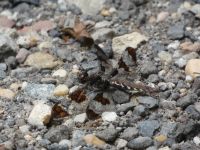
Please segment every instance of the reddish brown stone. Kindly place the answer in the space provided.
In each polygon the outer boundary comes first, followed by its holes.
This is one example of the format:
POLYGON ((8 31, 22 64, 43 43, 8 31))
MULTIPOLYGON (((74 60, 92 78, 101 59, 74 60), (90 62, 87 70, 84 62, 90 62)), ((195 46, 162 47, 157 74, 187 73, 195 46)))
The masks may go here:
POLYGON ((53 21, 45 20, 41 21, 39 21, 33 24, 31 25, 33 26, 27 26, 23 28, 20 30, 19 29, 19 33, 23 33, 22 34, 27 32, 34 31, 42 31, 40 30, 48 31, 54 28, 56 25, 53 21))
POLYGON ((15 24, 15 22, 13 20, 9 19, 5 16, 0 16, 0 27, 12 28, 15 24))

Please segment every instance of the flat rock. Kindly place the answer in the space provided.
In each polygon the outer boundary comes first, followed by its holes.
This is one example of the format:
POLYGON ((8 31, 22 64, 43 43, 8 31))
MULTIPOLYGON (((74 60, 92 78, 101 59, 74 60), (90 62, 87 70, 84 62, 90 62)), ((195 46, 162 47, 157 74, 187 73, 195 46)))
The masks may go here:
POLYGON ((27 58, 24 64, 30 66, 42 69, 51 69, 55 67, 61 63, 60 61, 56 61, 56 58, 53 56, 47 53, 41 52, 35 52, 37 53, 30 54, 27 58))
POLYGON ((83 137, 83 138, 85 142, 85 143, 97 146, 101 146, 106 144, 106 143, 94 135, 92 134, 87 134, 87 135, 83 137))
POLYGON ((134 139, 130 141, 129 141, 127 146, 132 149, 143 150, 148 147, 152 145, 153 144, 153 140, 149 137, 140 137, 142 136, 139 137, 134 139))
POLYGON ((159 102, 158 101, 158 100, 152 97, 146 96, 140 96, 139 98, 138 96, 138 101, 139 103, 144 105, 145 106, 150 109, 157 107, 158 107, 159 102))
POLYGON ((69 90, 69 89, 66 85, 62 84, 59 85, 55 88, 53 93, 55 97, 56 96, 66 96, 68 94, 69 90))
POLYGON ((98 137, 103 140, 107 142, 111 142, 115 141, 116 137, 117 139, 118 131, 116 129, 112 128, 107 128, 105 129, 101 131, 100 131, 96 134, 97 136, 98 137))
POLYGON ((153 136, 154 132, 160 127, 160 123, 156 120, 144 120, 146 121, 142 121, 138 123, 139 133, 143 136, 149 136, 149 137, 153 136))
POLYGON ((100 0, 102 1, 96 0, 83 0, 85 1, 80 0, 76 0, 70 1, 72 0, 68 0, 66 1, 70 4, 74 4, 79 7, 84 14, 93 16, 94 15, 95 15, 102 9, 104 5, 103 5, 105 2, 105 0, 100 0))
POLYGON ((44 138, 49 140, 50 141, 54 143, 57 143, 64 139, 69 139, 69 134, 70 134, 68 129, 67 126, 63 125, 58 125, 60 126, 53 127, 52 126, 44 136, 44 138))
POLYGON ((12 91, 10 89, 6 89, 0 88, 0 97, 3 98, 10 99, 10 100, 14 98, 16 94, 12 91))
POLYGON ((147 61, 143 63, 141 68, 141 72, 142 76, 146 77, 150 75, 150 74, 154 74, 158 72, 157 67, 155 65, 152 61, 147 61))
POLYGON ((186 75, 190 75, 191 77, 195 78, 200 75, 200 59, 192 59, 188 61, 186 65, 185 70, 186 75))
POLYGON ((114 102, 118 103, 116 104, 121 104, 126 103, 130 101, 129 94, 126 93, 122 91, 116 90, 112 95, 114 102))
POLYGON ((34 23, 30 26, 26 26, 18 31, 20 34, 25 34, 29 32, 36 31, 36 32, 41 31, 48 31, 54 28, 56 25, 53 21, 47 20, 42 20, 34 23))
POLYGON ((43 103, 39 103, 35 105, 32 110, 28 118, 28 122, 32 125, 39 126, 47 125, 49 122, 52 114, 52 110, 51 106, 48 105, 43 103))
POLYGON ((102 116, 103 121, 106 121, 111 122, 116 120, 118 116, 117 115, 115 112, 103 112, 101 116, 102 116))
POLYGON ((113 52, 121 56, 124 51, 127 47, 137 48, 139 44, 145 41, 148 41, 148 38, 145 36, 137 32, 132 32, 134 33, 127 34, 113 38, 112 42, 112 46, 113 52))
POLYGON ((183 38, 184 36, 184 24, 180 23, 178 23, 170 27, 169 28, 167 33, 170 39, 174 40, 178 40, 183 38))
POLYGON ((55 85, 51 84, 42 84, 28 83, 24 88, 24 92, 27 96, 28 95, 33 98, 38 99, 46 99, 51 96, 53 95, 53 90, 54 92, 55 85))
POLYGON ((125 129, 122 133, 120 137, 121 138, 129 141, 130 140, 138 136, 138 132, 139 133, 137 128, 135 127, 129 127, 125 129))

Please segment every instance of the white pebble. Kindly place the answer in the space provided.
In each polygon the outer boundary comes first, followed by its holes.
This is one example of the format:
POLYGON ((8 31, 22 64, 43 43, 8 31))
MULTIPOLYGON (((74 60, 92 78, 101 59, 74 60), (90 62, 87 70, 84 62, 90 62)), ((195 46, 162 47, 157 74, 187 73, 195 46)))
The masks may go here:
POLYGON ((49 105, 41 103, 39 103, 35 105, 31 112, 29 116, 28 121, 31 125, 41 126, 46 125, 49 123, 52 113, 52 109, 49 105))
POLYGON ((84 123, 86 121, 87 117, 86 113, 81 113, 83 114, 76 115, 74 119, 74 122, 77 123, 84 123))
POLYGON ((104 112, 103 111, 102 116, 103 121, 106 121, 111 122, 116 120, 118 116, 117 115, 115 112, 104 112))
POLYGON ((198 147, 200 144, 200 138, 197 136, 196 135, 193 139, 193 141, 198 147))
POLYGON ((52 76, 55 77, 65 78, 67 75, 67 71, 63 69, 59 69, 53 73, 52 76))

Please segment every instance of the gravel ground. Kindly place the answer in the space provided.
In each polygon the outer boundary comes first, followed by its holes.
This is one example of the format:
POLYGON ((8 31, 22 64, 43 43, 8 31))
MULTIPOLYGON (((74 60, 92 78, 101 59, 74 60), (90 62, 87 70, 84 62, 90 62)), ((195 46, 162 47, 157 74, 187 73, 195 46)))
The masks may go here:
POLYGON ((95 150, 99 149, 114 150, 200 150, 200 76, 200 0, 194 0, 87 0, 0 0, 0 150, 65 150, 69 149, 78 150, 95 150))

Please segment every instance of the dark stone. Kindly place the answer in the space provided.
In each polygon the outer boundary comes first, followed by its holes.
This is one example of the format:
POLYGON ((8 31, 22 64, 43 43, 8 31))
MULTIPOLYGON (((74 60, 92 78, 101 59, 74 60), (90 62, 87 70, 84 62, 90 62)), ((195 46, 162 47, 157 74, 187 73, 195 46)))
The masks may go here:
POLYGON ((115 103, 119 104, 126 103, 130 101, 130 100, 129 96, 130 98, 129 94, 126 93, 118 90, 114 92, 112 96, 115 103))
POLYGON ((198 78, 195 78, 193 83, 192 86, 192 91, 195 92, 199 89, 200 89, 200 77, 196 77, 198 78))
POLYGON ((14 56, 10 56, 6 59, 5 60, 6 63, 10 68, 15 69, 17 67, 18 63, 15 57, 14 56))
POLYGON ((149 137, 137 137, 139 138, 132 139, 132 140, 128 142, 127 146, 132 149, 141 150, 143 150, 148 147, 152 145, 153 144, 153 140, 149 137))
POLYGON ((25 3, 33 5, 39 6, 40 2, 40 0, 9 0, 12 4, 14 6, 18 5, 22 3, 25 3))
POLYGON ((44 136, 44 138, 49 140, 49 141, 57 143, 64 139, 69 139, 69 131, 67 127, 68 126, 61 125, 59 126, 53 127, 49 129, 49 130, 44 136))
POLYGON ((183 108, 184 109, 188 106, 194 103, 197 99, 197 95, 195 94, 189 94, 179 99, 176 104, 177 106, 183 108))
POLYGON ((138 101, 141 105, 142 104, 148 108, 151 109, 158 107, 158 103, 159 104, 157 99, 153 98, 154 97, 144 96, 140 96, 139 98, 138 96, 138 101))
POLYGON ((183 38, 184 36, 184 24, 182 23, 178 23, 170 27, 169 28, 167 33, 170 39, 174 40, 178 40, 183 38))
POLYGON ((189 115, 189 117, 195 120, 199 120, 200 118, 200 113, 195 109, 194 105, 192 105, 188 106, 185 110, 189 115))
POLYGON ((175 138, 176 142, 181 143, 179 142, 190 140, 194 138, 192 137, 194 137, 200 133, 200 124, 193 121, 194 120, 190 120, 186 123, 179 123, 176 132, 175 130, 176 135, 175 138))
POLYGON ((112 128, 109 128, 105 129, 97 133, 96 136, 107 142, 114 142, 118 135, 118 131, 116 129, 112 128))
POLYGON ((160 123, 156 120, 144 120, 146 121, 142 121, 138 123, 139 133, 143 136, 149 136, 149 137, 153 136, 155 131, 160 127, 160 123))

